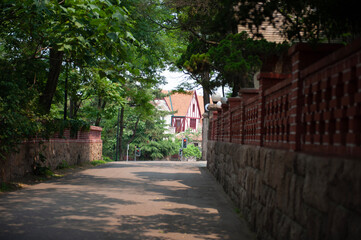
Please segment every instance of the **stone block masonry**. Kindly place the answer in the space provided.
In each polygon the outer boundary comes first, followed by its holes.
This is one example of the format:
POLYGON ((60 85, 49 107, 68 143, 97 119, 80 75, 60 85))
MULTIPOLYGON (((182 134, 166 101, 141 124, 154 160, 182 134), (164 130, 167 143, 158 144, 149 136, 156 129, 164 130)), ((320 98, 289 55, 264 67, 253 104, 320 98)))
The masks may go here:
POLYGON ((259 89, 241 89, 238 97, 232 98, 217 111, 209 114, 209 141, 207 145, 206 158, 209 169, 223 186, 225 190, 238 205, 243 215, 257 233, 259 239, 274 240, 342 240, 346 239, 351 240, 361 239, 361 38, 347 46, 336 45, 308 46, 304 44, 298 44, 290 48, 288 55, 290 72, 261 72, 259 76, 260 84, 259 89))
POLYGON ((65 163, 69 165, 69 166, 102 159, 102 145, 101 134, 102 128, 93 126, 91 126, 89 131, 79 131, 75 137, 70 137, 70 130, 65 130, 62 137, 55 136, 49 140, 39 139, 35 139, 24 142, 19 147, 19 151, 13 154, 6 159, 6 161, 0 162, 0 181, 7 182, 17 177, 21 177, 33 171, 35 161, 36 162, 40 163, 40 155, 44 156, 46 160, 44 165, 53 170, 61 164, 65 163))
POLYGON ((210 141, 207 146, 208 150, 207 160, 208 168, 221 184, 232 199, 238 206, 244 218, 249 222, 252 229, 256 232, 259 239, 282 240, 338 239, 343 240, 347 239, 354 240, 361 239, 361 165, 359 159, 345 159, 334 157, 326 157, 269 148, 231 143, 210 141))

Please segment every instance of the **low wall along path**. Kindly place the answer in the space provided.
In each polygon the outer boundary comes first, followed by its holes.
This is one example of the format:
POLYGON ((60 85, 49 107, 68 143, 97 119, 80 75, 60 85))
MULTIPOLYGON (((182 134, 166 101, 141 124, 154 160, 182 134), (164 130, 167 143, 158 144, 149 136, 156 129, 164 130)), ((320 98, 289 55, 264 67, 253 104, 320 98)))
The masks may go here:
POLYGON ((69 166, 102 159, 102 145, 101 134, 102 128, 94 126, 91 126, 89 131, 79 131, 75 137, 70 137, 70 130, 64 130, 63 136, 60 139, 57 135, 47 140, 39 139, 35 139, 25 142, 19 146, 19 152, 8 157, 5 162, 2 162, 0 166, 1 181, 6 182, 17 177, 20 177, 33 171, 34 162, 39 162, 39 153, 46 158, 45 165, 52 170, 64 162, 68 164, 69 166))
POLYGON ((323 45, 316 49, 303 44, 294 45, 289 51, 291 72, 275 73, 260 72, 260 89, 242 89, 237 98, 230 98, 228 104, 223 104, 220 110, 210 113, 206 157, 209 169, 240 208, 244 216, 257 233, 259 239, 361 239, 361 39, 345 47, 338 45, 323 45))

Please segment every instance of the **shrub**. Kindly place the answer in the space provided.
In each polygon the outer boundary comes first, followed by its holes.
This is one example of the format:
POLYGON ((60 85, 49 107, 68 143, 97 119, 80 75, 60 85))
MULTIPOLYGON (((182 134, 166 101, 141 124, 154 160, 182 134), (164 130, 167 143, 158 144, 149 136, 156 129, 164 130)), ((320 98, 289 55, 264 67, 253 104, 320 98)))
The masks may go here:
POLYGON ((193 144, 189 144, 186 149, 185 147, 183 150, 183 156, 187 158, 192 157, 197 157, 195 158, 200 159, 202 155, 202 154, 198 147, 194 146, 193 144))
POLYGON ((172 155, 177 153, 178 149, 178 144, 170 140, 163 140, 161 141, 152 141, 146 144, 141 147, 142 157, 143 158, 149 158, 153 160, 156 159, 161 159, 172 155))

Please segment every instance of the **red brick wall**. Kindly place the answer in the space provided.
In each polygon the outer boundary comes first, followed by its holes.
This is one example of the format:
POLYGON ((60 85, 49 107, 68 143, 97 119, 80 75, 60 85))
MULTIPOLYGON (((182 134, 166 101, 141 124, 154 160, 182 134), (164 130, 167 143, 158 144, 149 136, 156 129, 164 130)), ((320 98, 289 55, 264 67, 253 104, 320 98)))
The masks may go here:
POLYGON ((33 166, 35 162, 39 162, 39 153, 46 157, 45 165, 51 169, 54 169, 65 161, 70 165, 74 165, 95 160, 98 160, 102 158, 102 145, 101 134, 102 128, 93 126, 91 126, 89 131, 79 131, 75 137, 70 137, 70 130, 65 130, 61 138, 54 135, 54 137, 47 140, 41 139, 33 139, 20 144, 18 152, 11 155, 4 161, 0 161, 0 182, 4 181, 5 182, 15 178, 23 176, 28 173, 33 171, 33 166))
POLYGON ((303 44, 299 44, 290 48, 289 53, 291 60, 292 72, 287 74, 269 73, 261 73, 259 78, 260 82, 260 89, 242 89, 237 98, 230 98, 228 105, 222 105, 222 109, 210 116, 210 140, 285 149, 297 151, 357 157, 361 157, 361 41, 359 40, 345 47, 338 45, 323 45, 317 48, 313 48, 303 44))

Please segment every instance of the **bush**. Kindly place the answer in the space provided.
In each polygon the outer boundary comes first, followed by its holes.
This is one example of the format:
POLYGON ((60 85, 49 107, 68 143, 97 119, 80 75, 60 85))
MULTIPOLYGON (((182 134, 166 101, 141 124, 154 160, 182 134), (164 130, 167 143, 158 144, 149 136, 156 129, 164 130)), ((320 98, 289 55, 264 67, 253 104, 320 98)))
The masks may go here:
POLYGON ((160 141, 152 141, 147 144, 143 145, 141 148, 142 158, 149 159, 149 158, 153 160, 156 159, 161 159, 172 155, 177 153, 178 149, 178 144, 170 140, 164 140, 160 141))
POLYGON ((66 169, 70 168, 70 167, 67 161, 63 160, 62 163, 61 163, 55 168, 58 169, 66 169))
POLYGON ((94 160, 90 162, 93 166, 96 166, 104 164, 110 162, 114 161, 108 157, 103 156, 103 159, 101 160, 94 160))
POLYGON ((202 154, 198 147, 194 146, 193 144, 189 144, 186 149, 185 147, 183 150, 183 156, 187 158, 192 157, 197 157, 195 158, 200 159, 202 155, 202 154))
POLYGON ((103 161, 108 162, 112 162, 114 161, 110 158, 106 156, 103 156, 103 161))

